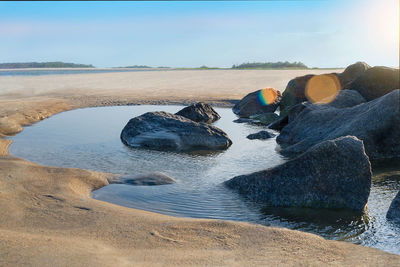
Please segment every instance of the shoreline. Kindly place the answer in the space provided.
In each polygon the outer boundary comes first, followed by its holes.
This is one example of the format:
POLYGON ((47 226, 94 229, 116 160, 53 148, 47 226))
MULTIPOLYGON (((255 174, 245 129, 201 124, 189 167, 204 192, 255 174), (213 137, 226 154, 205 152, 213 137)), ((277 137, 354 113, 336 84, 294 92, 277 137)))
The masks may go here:
MULTIPOLYGON (((104 173, 72 168, 46 167, 9 155, 7 149, 11 142, 5 136, 16 134, 25 127, 56 114, 74 109, 97 106, 112 106, 116 103, 158 103, 163 100, 150 97, 139 98, 122 92, 109 101, 108 96, 91 92, 78 96, 62 95, 60 91, 58 96, 28 96, 21 99, 10 96, 0 98, 0 213, 0 265, 97 265, 181 265, 278 265, 291 266, 296 264, 313 265, 352 265, 375 266, 397 266, 400 260, 400 256, 374 249, 340 241, 326 240, 316 235, 288 229, 269 227, 247 223, 201 219, 179 218, 124 207, 90 198, 91 191, 107 185, 113 174, 104 173)), ((201 95, 188 96, 183 94, 163 101, 170 104, 186 104, 195 100, 204 100, 201 95)), ((225 105, 231 105, 229 95, 211 100, 225 105)))

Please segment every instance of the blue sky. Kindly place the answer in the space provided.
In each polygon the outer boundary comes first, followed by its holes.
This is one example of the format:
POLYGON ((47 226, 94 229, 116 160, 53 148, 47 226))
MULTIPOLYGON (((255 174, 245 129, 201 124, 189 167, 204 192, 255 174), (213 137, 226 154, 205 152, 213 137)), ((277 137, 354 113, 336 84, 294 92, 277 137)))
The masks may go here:
POLYGON ((254 1, 156 2, 0 2, 0 62, 58 61, 93 64, 98 67, 137 65, 183 67, 197 67, 202 65, 224 67, 245 62, 284 61, 301 61, 311 67, 342 67, 358 61, 365 61, 371 65, 399 66, 399 0, 325 0, 313 1, 299 0, 297 1, 254 1))

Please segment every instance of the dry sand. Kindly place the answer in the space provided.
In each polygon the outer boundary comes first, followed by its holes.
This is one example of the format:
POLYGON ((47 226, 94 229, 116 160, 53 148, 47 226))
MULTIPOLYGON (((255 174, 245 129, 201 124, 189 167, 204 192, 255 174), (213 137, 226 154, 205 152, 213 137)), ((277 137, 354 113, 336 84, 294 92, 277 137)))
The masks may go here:
MULTIPOLYGON (((394 255, 377 250, 343 242, 329 241, 315 235, 291 230, 233 222, 177 218, 123 207, 92 199, 89 192, 108 184, 113 175, 78 169, 49 167, 41 166, 7 154, 8 140, 0 137, 0 266, 148 266, 152 265, 181 266, 193 265, 304 266, 339 265, 364 266, 400 266, 400 256, 394 255)), ((280 73, 276 71, 268 76, 268 71, 186 71, 158 73, 154 77, 149 73, 134 74, 130 73, 94 74, 67 76, 15 77, 0 77, 0 88, 21 89, 25 87, 42 92, 35 94, 8 94, 0 96, 0 134, 9 135, 21 131, 23 126, 32 124, 53 114, 80 107, 132 103, 164 103, 166 99, 174 102, 185 101, 190 102, 196 99, 211 100, 228 100, 221 103, 228 103, 232 99, 238 98, 255 89, 270 86, 280 87, 299 72, 291 71, 280 73), (175 81, 167 75, 181 77, 181 81, 175 81), (138 79, 138 75, 145 79, 152 79, 148 82, 138 79), (219 81, 218 74, 223 76, 220 83, 213 83, 219 81), (130 75, 135 76, 130 85, 130 75), (164 85, 165 80, 172 82, 164 85), (276 81, 277 75, 282 80, 276 81), (69 88, 75 91, 66 92, 69 88)))

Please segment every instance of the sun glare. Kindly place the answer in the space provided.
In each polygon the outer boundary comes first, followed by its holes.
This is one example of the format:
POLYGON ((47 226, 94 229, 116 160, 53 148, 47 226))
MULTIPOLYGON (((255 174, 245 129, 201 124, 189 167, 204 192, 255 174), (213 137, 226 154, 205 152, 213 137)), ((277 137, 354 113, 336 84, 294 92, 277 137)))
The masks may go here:
POLYGON ((325 104, 331 102, 335 98, 339 91, 341 87, 340 82, 336 75, 332 74, 325 74, 323 75, 317 75, 311 78, 306 85, 306 89, 305 93, 307 98, 310 102, 315 103, 325 104))

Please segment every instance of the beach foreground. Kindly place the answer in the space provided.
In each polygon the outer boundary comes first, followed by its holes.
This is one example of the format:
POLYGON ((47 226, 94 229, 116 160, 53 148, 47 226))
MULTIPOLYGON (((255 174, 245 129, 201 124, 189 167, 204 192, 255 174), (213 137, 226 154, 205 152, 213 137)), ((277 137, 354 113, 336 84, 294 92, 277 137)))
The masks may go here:
MULTIPOLYGON (((315 235, 286 229, 222 221, 176 218, 123 207, 92 199, 89 192, 108 184, 113 175, 78 169, 47 167, 38 165, 8 154, 9 140, 0 137, 0 265, 81 266, 168 265, 313 265, 399 266, 400 256, 377 250, 339 241, 329 241, 315 235)), ((268 71, 210 71, 195 71, 191 73, 167 71, 166 74, 142 73, 140 78, 130 73, 118 74, 95 74, 33 77, 0 77, 0 88, 6 93, 0 96, 0 134, 4 136, 18 133, 24 127, 60 112, 83 107, 147 103, 161 104, 186 103, 198 100, 204 100, 220 105, 228 105, 250 92, 263 87, 276 87, 281 91, 290 79, 296 76, 318 71, 285 71, 268 76, 268 71), (123 80, 125 85, 117 86, 123 80)))

